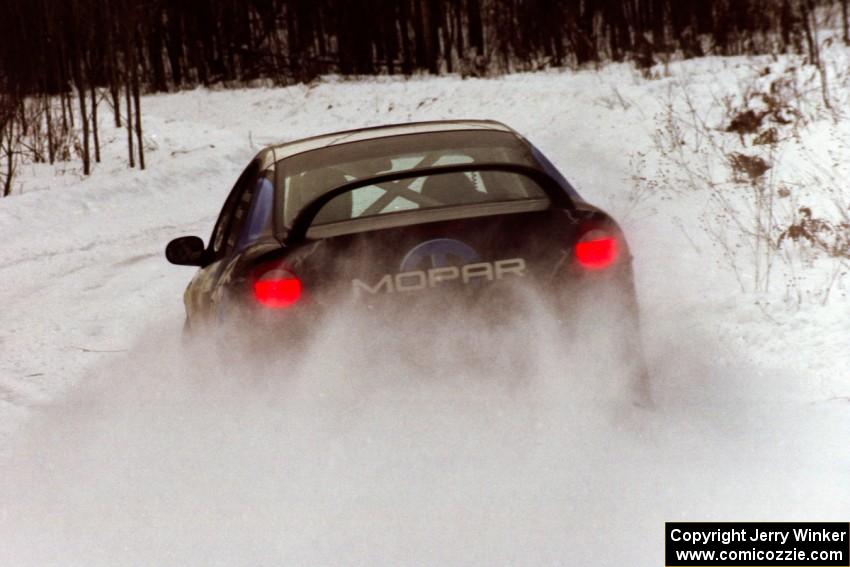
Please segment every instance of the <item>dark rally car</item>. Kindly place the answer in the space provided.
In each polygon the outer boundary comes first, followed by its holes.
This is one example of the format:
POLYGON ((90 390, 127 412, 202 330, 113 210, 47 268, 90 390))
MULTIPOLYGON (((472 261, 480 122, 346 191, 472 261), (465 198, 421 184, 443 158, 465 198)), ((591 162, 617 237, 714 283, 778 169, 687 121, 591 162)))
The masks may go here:
POLYGON ((551 307, 567 323, 571 312, 584 299, 605 297, 606 304, 621 309, 617 328, 610 331, 626 338, 618 343, 619 355, 632 359, 638 374, 643 375, 629 250, 617 223, 601 210, 585 202, 539 150, 509 127, 494 121, 461 120, 403 124, 334 133, 265 148, 248 165, 229 194, 207 246, 196 236, 181 237, 169 243, 165 254, 171 263, 201 267, 185 291, 186 328, 192 331, 208 323, 279 327, 297 335, 319 325, 322 314, 341 306, 391 306, 396 314, 414 310, 467 309, 491 312, 499 324, 510 323, 511 289, 531 290, 551 302, 551 307))

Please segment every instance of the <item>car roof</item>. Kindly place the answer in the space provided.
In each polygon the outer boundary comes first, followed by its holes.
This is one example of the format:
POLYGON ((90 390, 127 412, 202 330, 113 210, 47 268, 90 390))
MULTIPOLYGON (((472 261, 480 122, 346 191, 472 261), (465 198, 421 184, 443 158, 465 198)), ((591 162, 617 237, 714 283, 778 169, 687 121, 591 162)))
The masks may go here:
POLYGON ((259 158, 265 168, 275 161, 320 148, 349 143, 402 135, 452 131, 468 131, 481 130, 507 132, 517 134, 514 130, 501 122, 490 120, 444 120, 438 121, 417 122, 386 125, 335 132, 269 146, 259 153, 259 158))

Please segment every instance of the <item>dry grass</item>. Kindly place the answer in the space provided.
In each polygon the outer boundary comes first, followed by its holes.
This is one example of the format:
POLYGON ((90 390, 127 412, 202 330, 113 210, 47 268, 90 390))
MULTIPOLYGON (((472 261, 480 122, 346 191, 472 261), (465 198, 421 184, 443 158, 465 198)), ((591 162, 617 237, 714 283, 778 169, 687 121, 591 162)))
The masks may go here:
MULTIPOLYGON (((850 150, 846 140, 835 140, 834 156, 823 158, 822 146, 806 149, 807 129, 835 123, 835 111, 827 103, 817 82, 821 72, 804 65, 777 65, 755 70, 732 91, 713 96, 713 105, 698 104, 691 86, 685 80, 673 81, 665 96, 653 140, 662 162, 651 181, 646 171, 634 176, 639 193, 665 199, 693 192, 704 193, 707 203, 699 218, 700 225, 720 251, 745 292, 766 293, 779 282, 785 282, 786 298, 798 305, 810 296, 824 302, 850 266, 850 198, 838 166, 850 150), (815 263, 829 276, 812 281, 808 276, 815 263), (831 209, 814 211, 808 200, 831 209), (795 161, 783 162, 792 154, 795 161), (792 162, 806 167, 789 167, 792 162), (823 261, 832 263, 824 270, 823 261)), ((850 89, 850 81, 832 83, 834 88, 850 89)))

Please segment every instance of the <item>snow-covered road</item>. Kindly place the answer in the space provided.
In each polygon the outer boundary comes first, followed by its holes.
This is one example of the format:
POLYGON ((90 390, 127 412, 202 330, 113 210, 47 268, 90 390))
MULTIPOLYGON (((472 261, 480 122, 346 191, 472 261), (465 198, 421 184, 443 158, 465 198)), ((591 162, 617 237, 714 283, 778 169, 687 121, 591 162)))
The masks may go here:
MULTIPOLYGON (((104 161, 87 180, 70 167, 59 176, 47 165, 22 169, 23 194, 0 202, 0 435, 0 562, 4 565, 551 564, 660 565, 664 520, 845 520, 850 508, 848 433, 850 422, 850 341, 848 300, 840 287, 825 306, 809 304, 796 311, 761 306, 741 289, 697 221, 705 196, 629 200, 637 152, 651 157, 659 103, 672 78, 646 82, 627 67, 612 66, 597 73, 516 75, 493 80, 387 79, 268 89, 188 92, 144 97, 149 171, 129 171, 122 166, 123 132, 111 131, 104 161), (373 360, 359 353, 357 322, 342 321, 315 347, 314 357, 283 384, 260 378, 276 375, 274 361, 245 361, 226 368, 214 352, 181 349, 182 291, 192 270, 167 265, 161 253, 169 238, 185 234, 208 235, 224 197, 246 161, 263 144, 329 131, 375 124, 445 118, 489 118, 504 121, 531 139, 563 170, 585 197, 622 219, 632 246, 657 408, 644 412, 607 401, 593 385, 617 371, 562 345, 541 344, 541 364, 527 391, 508 393, 468 368, 433 381, 403 360, 373 360)), ((683 70, 695 84, 736 80, 735 60, 716 59, 683 70)))

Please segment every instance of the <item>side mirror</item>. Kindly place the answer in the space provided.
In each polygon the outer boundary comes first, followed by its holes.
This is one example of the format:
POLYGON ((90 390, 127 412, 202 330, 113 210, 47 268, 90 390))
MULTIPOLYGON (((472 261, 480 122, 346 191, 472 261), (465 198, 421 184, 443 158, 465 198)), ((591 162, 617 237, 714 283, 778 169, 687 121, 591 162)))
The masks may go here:
POLYGON ((170 263, 178 265, 197 266, 203 266, 205 257, 205 247, 202 239, 196 236, 185 236, 173 240, 169 242, 166 248, 165 253, 167 259, 170 263))

